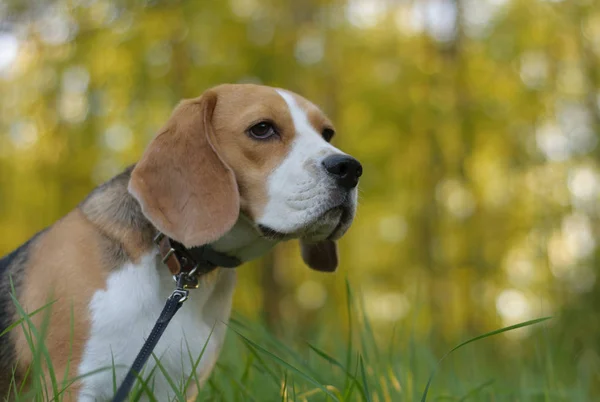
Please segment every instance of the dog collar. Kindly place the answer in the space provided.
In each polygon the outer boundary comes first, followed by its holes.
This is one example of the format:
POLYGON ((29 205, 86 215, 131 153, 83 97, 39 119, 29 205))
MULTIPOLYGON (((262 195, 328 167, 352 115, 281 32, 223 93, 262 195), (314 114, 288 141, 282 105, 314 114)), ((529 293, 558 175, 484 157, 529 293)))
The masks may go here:
POLYGON ((175 277, 181 274, 184 279, 184 288, 188 289, 197 288, 199 283, 199 277, 213 271, 216 267, 231 268, 235 268, 243 263, 239 259, 214 250, 210 245, 205 245, 197 247, 187 248, 182 244, 159 232, 153 240, 158 246, 163 263, 168 267, 171 274, 175 277))

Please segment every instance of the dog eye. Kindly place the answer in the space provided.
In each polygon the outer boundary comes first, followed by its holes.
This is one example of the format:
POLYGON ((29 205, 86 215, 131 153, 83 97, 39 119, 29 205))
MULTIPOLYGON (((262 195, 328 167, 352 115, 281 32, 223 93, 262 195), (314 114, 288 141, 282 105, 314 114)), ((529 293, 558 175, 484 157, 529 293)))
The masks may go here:
POLYGON ((326 140, 324 141, 330 142, 333 137, 335 133, 333 129, 329 128, 325 128, 322 132, 322 137, 326 140))
POLYGON ((257 139, 266 139, 276 134, 276 132, 272 124, 268 122, 261 122, 251 127, 248 131, 251 136, 257 139))

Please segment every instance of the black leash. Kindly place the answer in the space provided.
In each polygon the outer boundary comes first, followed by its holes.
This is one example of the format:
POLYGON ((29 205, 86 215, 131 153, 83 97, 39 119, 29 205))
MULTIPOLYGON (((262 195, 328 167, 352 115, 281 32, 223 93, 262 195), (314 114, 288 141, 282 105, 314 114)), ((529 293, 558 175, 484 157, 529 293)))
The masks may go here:
POLYGON ((171 272, 176 283, 176 288, 168 298, 164 307, 157 321, 112 400, 112 402, 123 402, 127 397, 136 379, 140 374, 143 368, 170 322, 177 312, 188 298, 189 290, 197 288, 199 284, 199 277, 210 272, 217 267, 232 268, 239 266, 242 261, 216 251, 207 245, 188 249, 181 244, 165 236, 160 232, 153 241, 158 245, 162 260, 168 267, 171 272))
POLYGON ((159 317, 150 334, 141 349, 114 397, 112 402, 121 402, 126 399, 137 377, 146 363, 171 320, 172 319, 188 297, 189 291, 183 288, 182 273, 178 278, 176 288, 169 297, 159 317))

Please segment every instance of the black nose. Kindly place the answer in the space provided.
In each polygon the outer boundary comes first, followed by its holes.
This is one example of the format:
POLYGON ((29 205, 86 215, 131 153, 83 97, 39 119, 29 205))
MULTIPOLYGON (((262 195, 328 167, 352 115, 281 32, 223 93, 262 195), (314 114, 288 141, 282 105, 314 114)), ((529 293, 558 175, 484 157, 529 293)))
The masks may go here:
POLYGON ((325 158, 322 163, 325 168, 335 179, 338 184, 344 188, 349 190, 357 186, 359 177, 362 175, 362 166, 359 161, 348 155, 333 155, 325 158))

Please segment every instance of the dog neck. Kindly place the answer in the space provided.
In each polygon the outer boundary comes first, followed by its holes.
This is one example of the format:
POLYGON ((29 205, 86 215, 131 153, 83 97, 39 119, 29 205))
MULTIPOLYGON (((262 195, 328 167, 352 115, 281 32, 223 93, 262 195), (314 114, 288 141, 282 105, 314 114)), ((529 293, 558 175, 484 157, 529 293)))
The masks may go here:
POLYGON ((250 219, 245 214, 241 213, 232 229, 211 245, 215 250, 237 258, 245 262, 255 259, 265 254, 279 242, 273 239, 268 239, 260 235, 257 229, 250 219))
MULTIPOLYGON (((157 230, 144 215, 137 200, 128 192, 127 188, 133 165, 120 174, 93 190, 87 198, 80 204, 79 208, 86 218, 93 224, 108 238, 117 244, 129 260, 134 261, 155 247, 153 240, 157 230)), ((244 262, 252 260, 265 254, 276 244, 278 240, 263 238, 247 215, 241 214, 231 230, 211 245, 215 250, 237 258, 244 262)))

